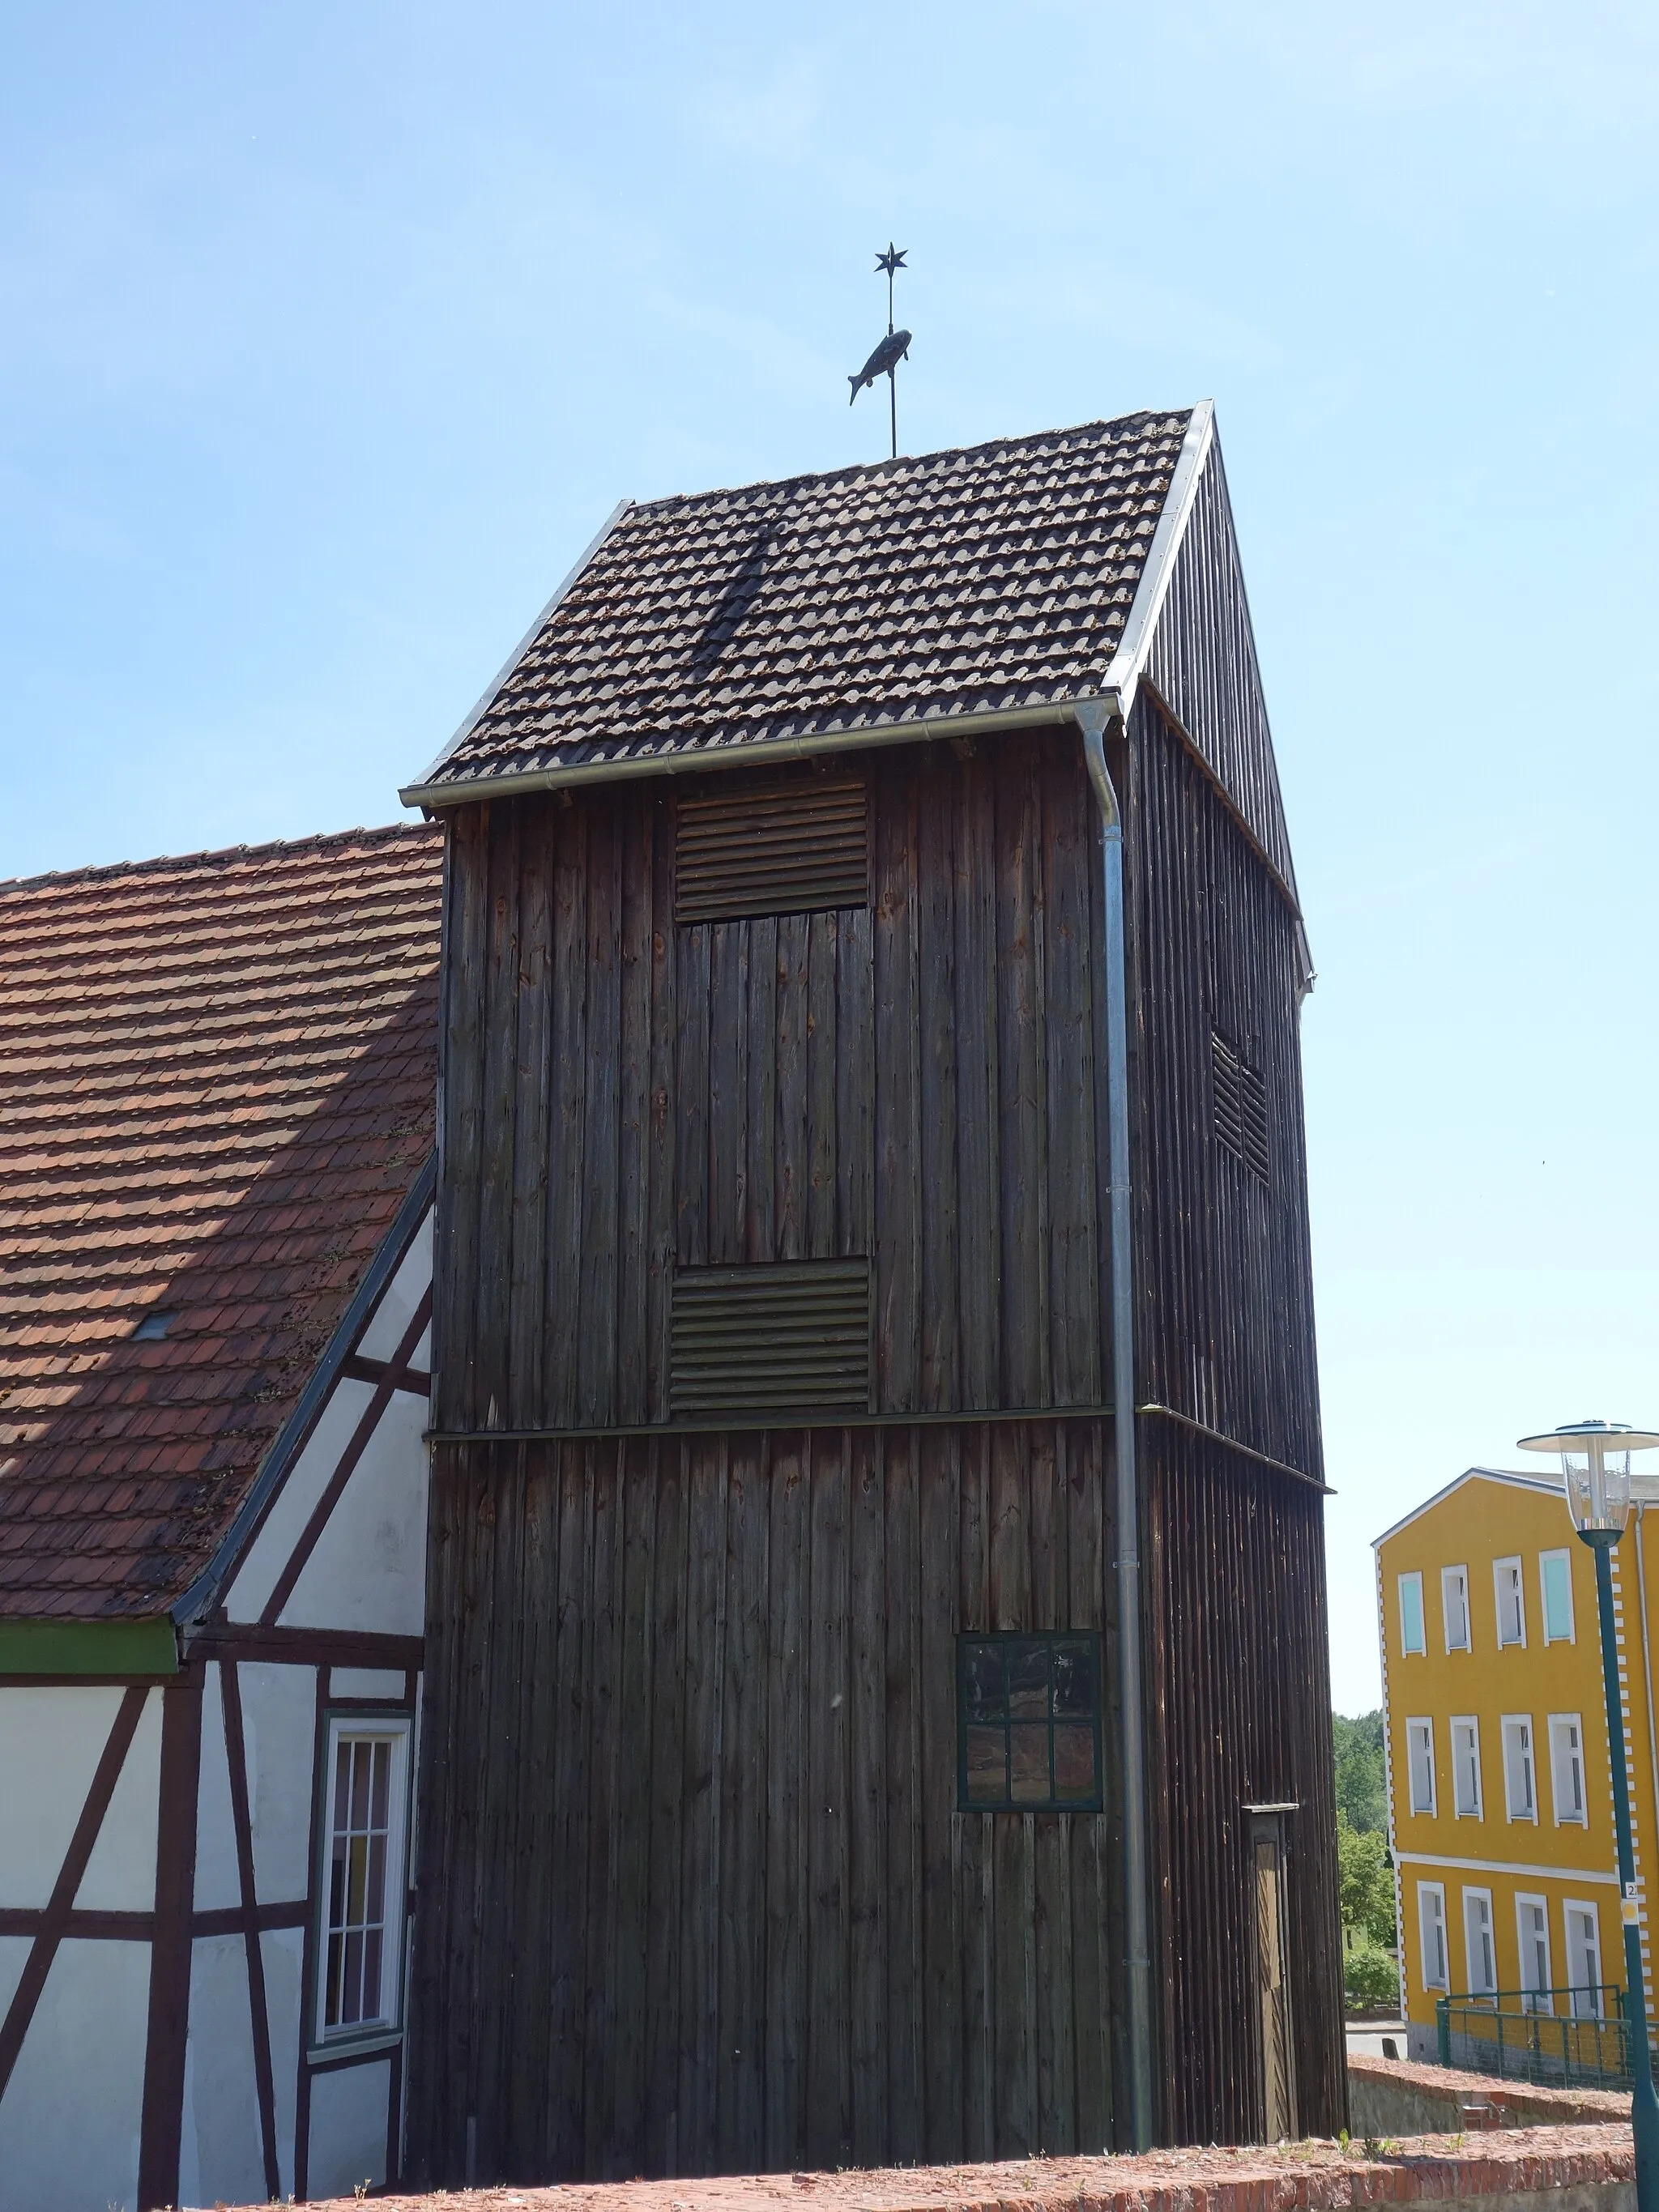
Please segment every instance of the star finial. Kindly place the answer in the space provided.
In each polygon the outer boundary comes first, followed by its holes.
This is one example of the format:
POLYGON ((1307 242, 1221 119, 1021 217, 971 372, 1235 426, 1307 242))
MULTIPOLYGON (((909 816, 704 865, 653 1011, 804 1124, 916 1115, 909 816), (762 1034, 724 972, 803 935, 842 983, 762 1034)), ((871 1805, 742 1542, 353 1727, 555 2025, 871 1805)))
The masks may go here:
POLYGON ((878 270, 889 274, 890 277, 899 269, 905 266, 908 250, 897 250, 890 240, 890 245, 885 252, 878 256, 876 266, 878 270))

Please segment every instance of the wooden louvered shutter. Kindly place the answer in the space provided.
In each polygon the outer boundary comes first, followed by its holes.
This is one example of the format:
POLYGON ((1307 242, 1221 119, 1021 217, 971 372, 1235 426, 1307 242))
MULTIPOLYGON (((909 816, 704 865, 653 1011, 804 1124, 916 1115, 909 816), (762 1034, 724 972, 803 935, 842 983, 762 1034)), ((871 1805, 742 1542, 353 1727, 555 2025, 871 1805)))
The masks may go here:
POLYGON ((798 1416, 831 1411, 866 1413, 872 1410, 871 1285, 867 1259, 681 1269, 673 1279, 671 1315, 670 1397, 672 1418, 798 1416))
POLYGON ((741 917, 825 910, 867 905, 870 901, 869 790, 864 777, 855 776, 719 789, 678 801, 676 824, 675 916, 681 924, 741 917))

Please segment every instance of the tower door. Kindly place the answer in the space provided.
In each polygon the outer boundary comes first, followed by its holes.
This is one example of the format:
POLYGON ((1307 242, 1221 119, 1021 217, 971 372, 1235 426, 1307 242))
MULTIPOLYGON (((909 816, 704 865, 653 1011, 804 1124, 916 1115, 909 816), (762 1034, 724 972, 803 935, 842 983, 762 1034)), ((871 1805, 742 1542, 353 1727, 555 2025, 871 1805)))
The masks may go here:
POLYGON ((1290 1931, 1282 1816, 1255 1815, 1252 1823, 1253 1868, 1264 2137, 1269 2143, 1297 2135, 1288 1966, 1290 1931))

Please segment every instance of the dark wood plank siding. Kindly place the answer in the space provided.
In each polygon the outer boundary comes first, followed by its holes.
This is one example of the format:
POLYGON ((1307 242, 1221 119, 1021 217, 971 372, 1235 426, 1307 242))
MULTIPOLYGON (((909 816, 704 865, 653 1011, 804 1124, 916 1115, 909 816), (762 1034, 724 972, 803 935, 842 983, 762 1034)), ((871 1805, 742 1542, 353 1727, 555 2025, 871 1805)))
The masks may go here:
POLYGON ((670 900, 672 793, 641 783, 459 812, 454 826, 442 1198, 446 1264, 436 1425, 449 1431, 634 1426, 668 1419, 664 1345, 667 1280, 672 1267, 869 1255, 876 1264, 878 1409, 889 1413, 1040 1408, 1103 1402, 1100 1215, 1093 1162, 1100 951, 1098 861, 1078 738, 1057 732, 1007 741, 965 763, 941 745, 873 753, 873 906, 830 913, 675 925, 670 900))
POLYGON ((963 1815, 956 1810, 955 1637, 961 1628, 1109 1627, 1109 1422, 1073 1420, 438 1448, 432 1496, 428 1741, 422 1805, 410 2112, 412 2170, 431 2183, 462 2179, 469 2119, 476 2124, 479 2179, 726 2172, 1105 2148, 1112 2142, 1107 1815, 963 1815))
POLYGON ((1149 1746, 1157 1968, 1163 1998, 1163 2130, 1174 2142, 1255 2141, 1263 2133, 1249 1804, 1295 1804, 1287 1818, 1289 1953, 1299 2128, 1329 2136, 1347 2124, 1322 1495, 1167 1423, 1141 1422, 1149 1664, 1149 1746))

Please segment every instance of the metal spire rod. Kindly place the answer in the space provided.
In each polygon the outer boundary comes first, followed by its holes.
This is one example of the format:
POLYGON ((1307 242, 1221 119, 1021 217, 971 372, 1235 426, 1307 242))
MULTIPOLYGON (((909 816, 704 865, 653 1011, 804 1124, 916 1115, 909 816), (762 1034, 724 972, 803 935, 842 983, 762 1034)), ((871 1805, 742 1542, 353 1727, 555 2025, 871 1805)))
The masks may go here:
POLYGON ((895 328, 894 303, 894 277, 896 270, 906 265, 906 250, 898 249, 890 241, 889 248, 877 258, 876 269, 887 274, 889 287, 889 325, 886 337, 871 355, 862 371, 848 379, 852 390, 849 405, 860 390, 873 384, 878 374, 887 374, 890 384, 890 418, 892 459, 897 455, 896 371, 898 361, 907 357, 911 333, 895 328))

